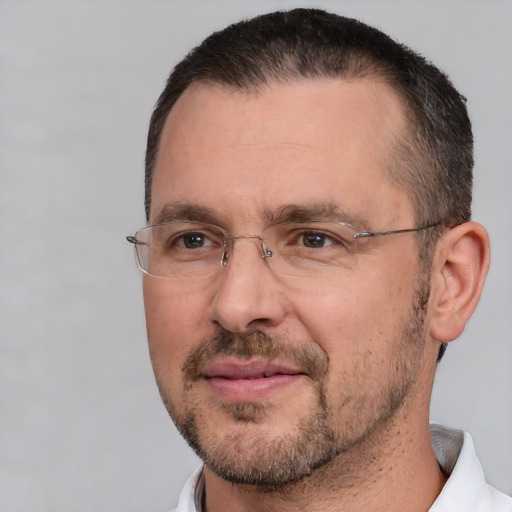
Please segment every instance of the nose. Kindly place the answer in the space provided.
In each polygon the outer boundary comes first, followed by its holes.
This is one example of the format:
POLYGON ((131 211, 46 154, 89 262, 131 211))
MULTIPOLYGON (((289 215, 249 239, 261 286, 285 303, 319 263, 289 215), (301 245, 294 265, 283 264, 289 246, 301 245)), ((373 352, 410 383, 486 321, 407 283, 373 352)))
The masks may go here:
POLYGON ((286 314, 285 304, 280 284, 269 268, 261 243, 261 237, 232 237, 223 259, 224 267, 218 282, 214 297, 209 309, 209 321, 213 324, 220 326, 227 331, 240 333, 247 332, 256 328, 269 327, 279 324, 286 314))

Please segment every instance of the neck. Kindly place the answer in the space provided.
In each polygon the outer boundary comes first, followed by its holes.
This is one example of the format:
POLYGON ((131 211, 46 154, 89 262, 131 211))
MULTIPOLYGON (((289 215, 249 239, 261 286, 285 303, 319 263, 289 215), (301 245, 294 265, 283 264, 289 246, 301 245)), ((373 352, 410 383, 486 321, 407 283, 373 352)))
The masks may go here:
POLYGON ((299 482, 273 492, 264 492, 252 486, 230 484, 205 468, 206 488, 206 512, 217 512, 228 510, 235 512, 264 511, 275 511, 286 512, 306 510, 310 512, 345 511, 374 512, 396 510, 403 512, 427 511, 440 492, 446 480, 439 467, 431 443, 427 418, 410 428, 403 428, 408 423, 395 417, 391 424, 383 426, 366 440, 299 482))

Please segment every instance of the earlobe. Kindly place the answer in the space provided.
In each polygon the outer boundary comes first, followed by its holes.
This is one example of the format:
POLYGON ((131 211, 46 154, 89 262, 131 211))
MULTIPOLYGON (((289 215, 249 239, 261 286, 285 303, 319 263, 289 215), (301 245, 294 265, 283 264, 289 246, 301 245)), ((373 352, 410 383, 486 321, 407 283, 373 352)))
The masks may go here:
POLYGON ((457 338, 463 331, 467 322, 475 309, 480 297, 488 270, 490 259, 490 251, 488 234, 483 226, 475 222, 467 222, 451 228, 440 240, 433 259, 429 334, 434 339, 441 342, 448 342, 457 338))

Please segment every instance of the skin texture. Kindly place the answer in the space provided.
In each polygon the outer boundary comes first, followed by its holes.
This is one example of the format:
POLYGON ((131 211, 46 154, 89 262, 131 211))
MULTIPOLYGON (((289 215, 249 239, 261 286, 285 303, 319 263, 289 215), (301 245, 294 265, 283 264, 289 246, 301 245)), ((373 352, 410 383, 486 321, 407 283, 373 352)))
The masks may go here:
MULTIPOLYGON (((206 510, 427 510, 445 483, 431 447, 428 430, 428 409, 439 343, 458 336, 476 303, 487 264, 485 231, 469 225, 463 233, 452 229, 436 251, 432 277, 423 274, 413 233, 363 241, 360 245, 356 269, 338 279, 295 280, 274 275, 253 239, 237 239, 228 264, 218 277, 188 282, 144 277, 144 292, 150 353, 160 392, 174 421, 206 463, 206 510), (459 263, 446 264, 458 244, 459 263), (479 267, 478 277, 468 278, 468 268, 479 267), (258 377, 269 367, 272 381, 258 377), (449 320, 458 307, 458 323, 449 320), (457 301, 465 290, 465 302, 457 301)), ((335 212, 365 230, 382 231, 415 227, 413 209, 406 192, 396 187, 384 171, 389 150, 404 127, 401 102, 388 87, 370 80, 350 82, 328 80, 272 85, 260 91, 238 92, 196 83, 185 92, 170 113, 161 140, 153 187, 151 220, 200 220, 218 225, 233 234, 260 234, 270 220, 298 208, 335 212)))

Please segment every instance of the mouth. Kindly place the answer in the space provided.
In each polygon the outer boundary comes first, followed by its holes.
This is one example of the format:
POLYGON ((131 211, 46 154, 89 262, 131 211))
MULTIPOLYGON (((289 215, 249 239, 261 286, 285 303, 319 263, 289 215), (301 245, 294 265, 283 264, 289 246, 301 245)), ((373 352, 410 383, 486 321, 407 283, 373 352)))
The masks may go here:
POLYGON ((202 377, 213 392, 228 401, 245 402, 258 401, 300 381, 307 377, 306 373, 301 369, 290 365, 258 360, 241 360, 237 358, 224 358, 208 364, 202 373, 202 377))

